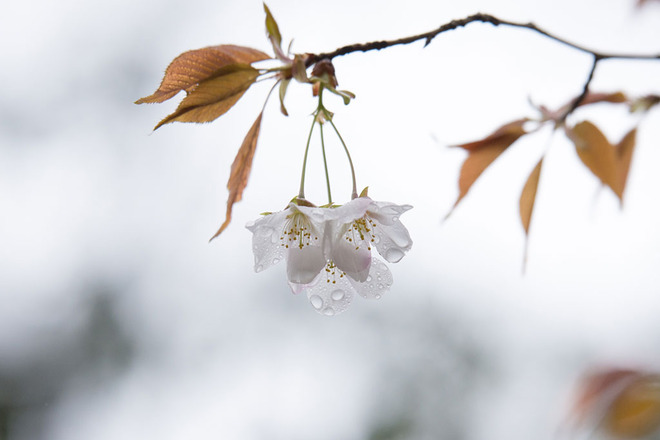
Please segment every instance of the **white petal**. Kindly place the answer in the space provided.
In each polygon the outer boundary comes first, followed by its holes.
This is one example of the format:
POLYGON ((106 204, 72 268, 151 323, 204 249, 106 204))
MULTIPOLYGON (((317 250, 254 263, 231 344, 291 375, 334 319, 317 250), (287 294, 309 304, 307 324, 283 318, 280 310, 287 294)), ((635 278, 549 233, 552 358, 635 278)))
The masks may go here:
POLYGON ((317 284, 306 290, 307 294, 313 308, 319 313, 329 316, 336 315, 346 310, 354 296, 354 290, 347 277, 328 278, 321 276, 317 284))
POLYGON ((296 246, 289 247, 287 254, 287 271, 288 279, 291 283, 298 284, 308 284, 313 282, 316 277, 325 266, 326 262, 321 245, 310 245, 300 248, 296 246))
POLYGON ((354 220, 364 216, 369 206, 373 204, 373 201, 367 197, 360 197, 354 199, 343 205, 336 208, 329 209, 327 214, 328 220, 335 220, 341 224, 349 223, 354 220))
POLYGON ((301 213, 307 216, 310 221, 314 226, 322 228, 326 220, 328 220, 328 216, 331 210, 328 208, 321 208, 315 207, 299 206, 292 203, 288 206, 292 211, 296 211, 301 213))
POLYGON ((280 235, 284 225, 288 211, 287 210, 267 215, 247 224, 246 228, 250 230, 253 234, 252 246, 255 262, 254 268, 257 273, 277 263, 284 258, 284 251, 280 241, 280 235))
POLYGON ((364 282, 359 282, 351 281, 351 283, 357 292, 363 297, 369 299, 380 299, 384 293, 389 290, 393 282, 392 274, 386 264, 379 259, 374 257, 372 262, 370 271, 368 276, 364 282))
POLYGON ((384 226, 378 225, 378 230, 376 234, 375 246, 381 256, 387 261, 391 263, 397 263, 404 257, 406 252, 412 247, 412 241, 407 230, 400 222, 398 225, 384 226))
POLYGON ((412 240, 406 228, 399 220, 399 215, 412 208, 410 205, 396 205, 384 202, 374 202, 370 208, 367 215, 371 217, 377 224, 374 228, 375 240, 375 245, 378 251, 388 262, 395 263, 401 260, 405 254, 412 246, 412 240))
POLYGON ((288 283, 291 289, 293 294, 296 295, 309 289, 316 285, 322 278, 325 280, 325 277, 321 276, 326 272, 321 271, 317 276, 311 283, 303 284, 293 283, 289 281, 288 283))
POLYGON ((346 241, 342 235, 332 243, 331 259, 340 270, 344 272, 353 279, 360 282, 365 281, 368 275, 372 259, 370 247, 364 244, 357 249, 355 243, 346 241))
POLYGON ((411 205, 399 205, 388 202, 377 201, 373 201, 368 210, 370 216, 375 219, 381 222, 381 224, 389 225, 399 220, 400 215, 413 208, 411 205))

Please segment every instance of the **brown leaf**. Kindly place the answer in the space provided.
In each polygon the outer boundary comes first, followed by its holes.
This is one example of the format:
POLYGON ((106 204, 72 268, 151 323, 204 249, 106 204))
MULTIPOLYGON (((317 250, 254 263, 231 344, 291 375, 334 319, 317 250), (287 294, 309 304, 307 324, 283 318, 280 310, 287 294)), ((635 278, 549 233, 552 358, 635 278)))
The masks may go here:
POLYGON ((623 195, 626 185, 633 154, 636 142, 636 128, 634 128, 628 132, 615 148, 616 153, 617 165, 618 179, 621 196, 620 197, 621 202, 623 202, 623 195))
POLYGON ((185 52, 174 59, 167 68, 163 79, 158 89, 151 95, 137 100, 135 104, 150 103, 159 103, 171 98, 182 90, 189 91, 199 83, 215 75, 218 70, 233 64, 250 64, 254 62, 271 58, 267 54, 255 49, 233 45, 218 45, 185 52))
POLYGON ((454 209, 467 193, 473 184, 487 167, 502 153, 519 138, 528 132, 522 127, 528 119, 520 119, 504 125, 488 136, 481 140, 469 143, 455 145, 470 152, 462 166, 459 178, 459 195, 452 209, 447 215, 447 217, 452 213, 454 209))
POLYGON ((543 159, 542 157, 530 174, 523 188, 519 202, 519 209, 521 221, 526 234, 529 234, 529 227, 535 202, 543 159))
POLYGON ((247 185, 258 140, 263 112, 260 113, 245 137, 232 165, 230 175, 227 186, 229 190, 229 195, 227 203, 226 219, 215 234, 210 240, 212 240, 218 236, 224 231, 231 221, 233 205, 241 200, 243 191, 247 185))
POLYGON ((588 121, 583 121, 572 128, 566 127, 565 130, 568 137, 574 142, 578 156, 594 175, 600 179, 602 183, 610 187, 620 200, 622 200, 622 187, 619 180, 619 175, 617 161, 614 148, 610 143, 602 132, 592 123, 588 121))
POLYGON ((646 374, 639 377, 631 383, 628 383, 609 406, 603 423, 606 431, 615 438, 640 438, 648 436, 660 428, 660 381, 658 375, 646 374))
POLYGON ((245 92, 256 80, 259 74, 257 70, 246 64, 234 64, 225 67, 217 72, 215 76, 205 80, 189 92, 187 96, 180 103, 175 112, 169 115, 157 124, 154 130, 167 123, 176 121, 183 122, 210 122, 222 115, 232 107, 242 96, 245 92))

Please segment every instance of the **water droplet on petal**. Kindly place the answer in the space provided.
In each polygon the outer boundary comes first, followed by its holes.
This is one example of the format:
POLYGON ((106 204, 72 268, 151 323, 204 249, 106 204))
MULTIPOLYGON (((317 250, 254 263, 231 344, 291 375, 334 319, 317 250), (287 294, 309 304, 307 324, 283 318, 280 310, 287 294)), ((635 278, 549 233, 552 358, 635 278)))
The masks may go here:
POLYGON ((334 309, 333 309, 329 307, 323 310, 323 314, 327 316, 333 316, 335 313, 334 309))
POLYGON ((260 236, 266 237, 272 235, 274 231, 272 228, 268 227, 262 227, 257 229, 260 236))
POLYGON ((271 243, 276 243, 279 237, 278 236, 273 228, 264 226, 258 229, 256 234, 258 234, 258 235, 261 239, 266 240, 270 239, 271 243))
POLYGON ((390 248, 392 249, 388 249, 385 253, 385 258, 388 262, 395 263, 401 260, 404 256, 404 252, 401 250, 397 248, 390 248))
POLYGON ((373 238, 373 242, 375 243, 379 243, 380 241, 380 236, 378 235, 374 235, 373 238))
POLYGON ((378 289, 382 289, 380 290, 384 289, 384 285, 382 283, 378 283, 377 285, 378 289))
POLYGON ((263 265, 259 264, 260 265, 255 266, 255 271, 258 272, 262 271, 264 269, 263 265))
POLYGON ((376 294, 375 297, 377 299, 379 299, 383 296, 380 294, 376 294))
POLYGON ((309 298, 312 305, 315 309, 320 310, 323 306, 323 301, 321 297, 317 295, 313 295, 309 298))
POLYGON ((379 275, 377 278, 378 281, 381 281, 382 279, 381 275, 380 277, 379 275))
POLYGON ((343 290, 337 289, 332 292, 331 295, 332 300, 337 301, 339 301, 343 299, 345 295, 345 293, 343 290))
POLYGON ((366 279, 366 282, 368 282, 372 281, 372 278, 369 274, 366 279))
POLYGON ((395 222, 399 220, 399 217, 397 216, 393 216, 392 218, 392 222, 393 221, 395 222))
POLYGON ((279 257, 275 257, 274 259, 273 257, 272 264, 276 264, 280 262, 282 260, 279 257))

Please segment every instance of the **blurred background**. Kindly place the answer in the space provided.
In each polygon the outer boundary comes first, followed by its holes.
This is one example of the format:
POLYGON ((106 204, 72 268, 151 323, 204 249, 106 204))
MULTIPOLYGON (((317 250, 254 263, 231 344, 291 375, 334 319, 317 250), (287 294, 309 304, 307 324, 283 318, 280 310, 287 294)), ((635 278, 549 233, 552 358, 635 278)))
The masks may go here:
MULTIPOLYGON (((4 3, 0 23, 0 287, 0 440, 212 439, 370 439, 559 439, 578 378, 592 366, 617 365, 660 370, 660 173, 660 112, 656 109, 642 119, 624 206, 583 167, 565 136, 545 130, 521 140, 487 171, 448 220, 442 221, 457 197, 457 180, 464 153, 447 146, 482 138, 504 122, 534 114, 529 101, 555 108, 581 92, 591 58, 528 31, 476 24, 438 36, 426 49, 421 43, 335 59, 339 86, 358 95, 350 106, 330 97, 326 102, 354 157, 359 187, 369 186, 371 198, 415 206, 402 218, 415 243, 409 255, 394 266, 392 291, 378 302, 357 299, 346 313, 330 319, 315 313, 306 298, 289 292, 283 265, 254 274, 250 234, 243 226, 262 212, 280 210, 297 192, 305 140, 315 102, 308 87, 292 84, 287 99, 288 119, 279 113, 277 98, 268 104, 250 182, 229 228, 209 245, 208 241, 224 219, 229 168, 247 130, 258 113, 270 84, 256 84, 232 111, 211 125, 171 124, 151 133, 152 126, 176 108, 177 102, 137 106, 132 102, 155 91, 169 62, 183 51, 227 42, 269 51, 261 1, 117 0, 110 2, 30 0, 4 3), (529 244, 529 259, 523 275, 524 235, 518 217, 518 197, 529 172, 547 150, 529 244)), ((329 51, 346 44, 413 35, 479 11, 512 21, 531 21, 553 33, 598 51, 660 53, 660 2, 636 8, 633 0, 542 1, 506 0, 311 1, 272 0, 267 3, 296 53, 329 51)), ((640 95, 660 92, 660 62, 611 61, 600 64, 591 89, 640 95)), ((616 143, 640 118, 606 104, 574 113, 569 122, 591 119, 616 143)), ((327 145, 336 202, 350 197, 350 177, 340 144, 330 136, 327 145)), ((326 203, 318 143, 310 156, 308 199, 326 203)))

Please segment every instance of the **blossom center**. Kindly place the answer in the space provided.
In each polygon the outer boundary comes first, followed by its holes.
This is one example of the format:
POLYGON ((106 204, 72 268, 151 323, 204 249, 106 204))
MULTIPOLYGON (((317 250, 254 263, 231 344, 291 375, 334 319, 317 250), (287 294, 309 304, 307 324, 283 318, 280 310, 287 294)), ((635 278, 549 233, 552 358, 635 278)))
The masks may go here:
POLYGON ((301 249, 306 246, 310 246, 314 242, 319 241, 315 229, 306 215, 300 212, 293 212, 286 217, 287 221, 286 222, 280 238, 280 245, 286 248, 291 246, 295 246, 301 249))
POLYGON ((340 270, 335 264, 332 260, 327 262, 325 269, 326 275, 326 283, 330 284, 337 284, 337 278, 342 278, 347 274, 340 270))
POLYGON ((348 226, 344 235, 344 239, 349 243, 355 247, 355 250, 359 250, 361 246, 366 246, 367 250, 371 250, 371 244, 378 242, 375 233, 376 223, 369 217, 366 215, 363 217, 355 220, 351 223, 346 226, 348 226))

